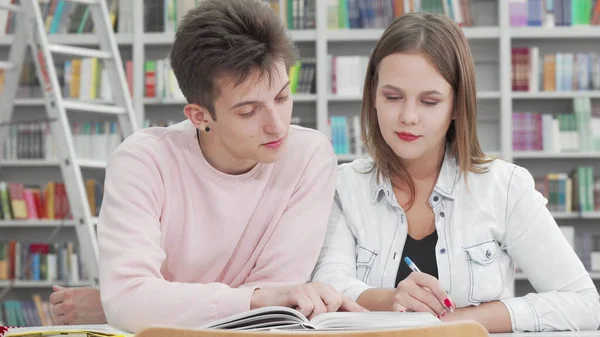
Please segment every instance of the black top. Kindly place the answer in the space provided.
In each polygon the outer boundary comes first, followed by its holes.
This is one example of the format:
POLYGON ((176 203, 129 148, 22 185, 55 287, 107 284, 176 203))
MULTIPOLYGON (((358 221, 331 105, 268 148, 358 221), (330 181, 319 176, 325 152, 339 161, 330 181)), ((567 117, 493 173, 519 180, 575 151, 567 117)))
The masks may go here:
POLYGON ((408 266, 404 260, 404 257, 408 256, 414 263, 418 267, 421 272, 426 273, 435 277, 438 278, 437 264, 435 247, 438 239, 437 231, 434 231, 433 233, 419 240, 413 239, 409 234, 407 236, 403 251, 401 260, 396 279, 396 286, 409 275, 412 271, 408 266))

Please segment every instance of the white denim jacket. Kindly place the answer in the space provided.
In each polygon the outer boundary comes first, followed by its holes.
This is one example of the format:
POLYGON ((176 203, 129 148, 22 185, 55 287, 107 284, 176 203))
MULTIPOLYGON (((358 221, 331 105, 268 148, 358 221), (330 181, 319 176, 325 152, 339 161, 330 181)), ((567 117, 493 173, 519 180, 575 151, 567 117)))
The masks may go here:
MULTIPOLYGON (((429 200, 435 215, 435 223, 438 236, 436 251, 439 280, 459 308, 499 300, 507 306, 514 331, 596 330, 600 324, 600 302, 598 292, 580 260, 564 237, 546 206, 547 200, 535 189, 532 176, 526 169, 500 160, 493 161, 485 174, 467 174, 467 185, 453 156, 446 154, 436 186, 429 200), (537 292, 518 298, 514 297, 515 262, 522 269, 537 292)), ((397 273, 407 232, 407 220, 404 212, 397 202, 389 180, 376 181, 374 173, 364 174, 372 165, 371 159, 360 159, 339 166, 335 202, 331 213, 326 237, 319 260, 312 275, 312 280, 327 283, 354 300, 368 288, 394 288, 397 273)))

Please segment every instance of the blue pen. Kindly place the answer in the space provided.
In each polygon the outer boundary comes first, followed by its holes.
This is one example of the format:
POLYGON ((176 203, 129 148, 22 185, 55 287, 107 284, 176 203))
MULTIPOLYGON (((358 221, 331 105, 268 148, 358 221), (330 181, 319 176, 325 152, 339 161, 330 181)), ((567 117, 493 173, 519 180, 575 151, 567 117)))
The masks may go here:
MULTIPOLYGON (((405 262, 413 272, 421 272, 419 269, 409 257, 405 257, 404 260, 405 262)), ((454 314, 454 310, 452 309, 450 300, 449 299, 445 299, 444 302, 444 304, 449 311, 454 314)))

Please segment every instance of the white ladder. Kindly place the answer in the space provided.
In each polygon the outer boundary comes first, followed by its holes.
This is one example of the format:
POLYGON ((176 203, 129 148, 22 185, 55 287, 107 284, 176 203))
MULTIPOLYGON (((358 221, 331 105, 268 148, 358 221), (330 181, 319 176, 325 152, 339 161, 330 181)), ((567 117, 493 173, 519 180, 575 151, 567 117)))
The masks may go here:
MULTIPOLYGON (((95 33, 98 38, 100 49, 90 49, 65 45, 49 44, 39 0, 21 0, 19 5, 0 4, 0 10, 7 10, 16 13, 14 41, 11 47, 8 61, 0 61, 0 69, 4 69, 4 88, 0 96, 0 125, 10 124, 12 116, 20 75, 29 45, 34 60, 37 76, 41 85, 54 142, 59 158, 59 164, 66 188, 71 213, 76 223, 75 227, 79 243, 79 252, 82 258, 83 264, 93 286, 98 286, 98 253, 95 226, 87 198, 85 186, 81 170, 81 160, 77 159, 67 111, 116 115, 122 139, 135 132, 139 126, 136 120, 130 94, 123 68, 121 58, 109 18, 106 0, 67 0, 89 6, 95 33), (114 104, 105 104, 67 99, 63 98, 53 57, 54 53, 78 57, 91 57, 103 61, 108 74, 114 104)), ((2 149, 8 132, 0 132, 0 149, 2 149)))

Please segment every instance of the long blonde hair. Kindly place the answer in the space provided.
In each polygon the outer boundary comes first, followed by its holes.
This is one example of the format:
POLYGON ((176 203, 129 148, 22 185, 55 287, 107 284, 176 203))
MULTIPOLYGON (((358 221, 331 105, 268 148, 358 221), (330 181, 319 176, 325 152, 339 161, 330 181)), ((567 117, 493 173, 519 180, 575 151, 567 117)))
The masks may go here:
POLYGON ((422 13, 410 13, 397 18, 385 31, 373 50, 367 69, 365 80, 361 111, 362 139, 368 152, 373 160, 372 170, 376 170, 377 178, 386 177, 395 185, 396 178, 407 184, 410 191, 409 209, 413 204, 415 196, 415 188, 413 180, 401 161, 384 139, 380 130, 375 105, 375 95, 378 82, 378 66, 384 57, 396 53, 419 53, 427 57, 453 89, 455 118, 447 131, 446 139, 450 146, 450 153, 455 157, 461 173, 469 172, 482 173, 486 171, 485 165, 493 160, 485 156, 478 140, 476 123, 477 117, 477 103, 475 73, 473 59, 466 39, 460 27, 448 17, 440 14, 422 13))

